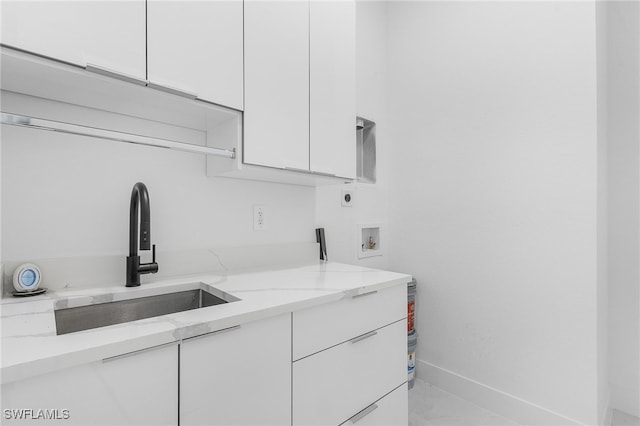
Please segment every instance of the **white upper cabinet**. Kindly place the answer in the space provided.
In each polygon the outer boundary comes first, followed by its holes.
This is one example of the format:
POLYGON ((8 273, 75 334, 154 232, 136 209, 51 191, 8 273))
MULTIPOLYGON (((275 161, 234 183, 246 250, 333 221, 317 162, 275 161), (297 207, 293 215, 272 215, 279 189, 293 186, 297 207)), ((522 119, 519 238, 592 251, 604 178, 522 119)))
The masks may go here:
POLYGON ((356 37, 355 1, 347 0, 340 1, 310 1, 310 171, 332 174, 341 177, 356 178, 356 68, 355 47, 356 37))
POLYGON ((140 80, 146 80, 145 35, 145 0, 123 1, 7 1, 3 0, 1 4, 1 42, 6 45, 71 63, 84 67, 90 65, 102 68, 140 80))
POLYGON ((200 99, 241 110, 243 109, 243 0, 189 1, 172 1, 148 0, 147 6, 148 68, 148 78, 151 85, 157 85, 192 94, 200 99))
POLYGON ((355 4, 354 0, 281 2, 246 0, 245 5, 245 103, 243 159, 245 163, 335 175, 355 179, 355 4))
POLYGON ((243 159, 245 163, 282 168, 309 170, 309 3, 305 1, 270 1, 248 0, 244 3, 245 59, 245 94, 243 159))

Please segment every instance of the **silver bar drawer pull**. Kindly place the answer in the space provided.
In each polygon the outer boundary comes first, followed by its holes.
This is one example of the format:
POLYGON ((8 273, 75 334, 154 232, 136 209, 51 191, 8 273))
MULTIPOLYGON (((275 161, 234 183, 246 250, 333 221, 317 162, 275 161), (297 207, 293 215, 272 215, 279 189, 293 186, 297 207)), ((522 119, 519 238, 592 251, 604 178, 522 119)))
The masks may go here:
POLYGON ((116 71, 98 65, 87 63, 85 69, 90 72, 101 75, 117 79, 123 81, 143 86, 147 84, 145 80, 116 71))
POLYGON ((376 331, 372 331, 356 337, 350 340, 349 341, 349 342, 354 343, 356 343, 366 339, 374 336, 378 334, 378 332, 376 331))
POLYGON ((241 325, 237 325, 235 326, 234 326, 218 330, 204 334, 199 335, 183 339, 184 342, 189 341, 191 341, 199 339, 229 332, 241 329, 241 325))
POLYGON ((379 292, 376 290, 373 291, 361 294, 359 294, 352 296, 352 298, 356 298, 371 295, 376 294, 379 292))
POLYGON ((309 172, 316 175, 332 177, 336 177, 336 175, 337 174, 333 173, 326 172, 314 171, 309 172))
POLYGON ((150 88, 172 94, 190 99, 195 99, 198 97, 195 93, 188 91, 172 87, 166 85, 160 84, 150 81, 149 81, 147 85, 150 88))
POLYGON ((354 424, 361 420, 368 415, 378 408, 378 405, 374 403, 358 413, 348 420, 353 424, 354 424))
POLYGON ((104 363, 106 363, 133 356, 143 353, 170 346, 177 345, 179 342, 171 342, 159 345, 127 353, 106 358, 101 361, 104 363))
POLYGON ((289 171, 308 174, 312 173, 309 171, 310 170, 297 168, 286 166, 285 165, 284 170, 289 171))

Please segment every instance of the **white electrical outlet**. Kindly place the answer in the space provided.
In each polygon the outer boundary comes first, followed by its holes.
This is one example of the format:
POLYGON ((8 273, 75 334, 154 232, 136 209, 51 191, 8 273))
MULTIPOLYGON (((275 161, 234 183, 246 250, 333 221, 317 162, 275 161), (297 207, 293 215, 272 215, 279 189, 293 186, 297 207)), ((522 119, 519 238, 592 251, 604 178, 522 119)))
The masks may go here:
POLYGON ((342 196, 341 203, 342 207, 352 207, 353 205, 354 191, 353 189, 343 189, 342 192, 342 196))
POLYGON ((255 205, 253 208, 253 220, 254 226, 253 224, 254 231, 265 230, 266 228, 266 210, 265 206, 261 205, 255 205))

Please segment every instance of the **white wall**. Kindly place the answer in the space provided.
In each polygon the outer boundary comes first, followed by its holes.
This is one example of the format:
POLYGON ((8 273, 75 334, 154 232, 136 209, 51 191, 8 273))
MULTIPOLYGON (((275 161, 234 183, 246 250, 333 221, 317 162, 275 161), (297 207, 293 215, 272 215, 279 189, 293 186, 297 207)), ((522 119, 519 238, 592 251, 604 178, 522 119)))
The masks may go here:
POLYGON ((597 416, 600 425, 610 424, 609 414, 610 396, 608 365, 608 214, 608 137, 608 107, 607 66, 608 62, 607 47, 607 2, 596 2, 596 57, 597 87, 597 198, 597 281, 597 352, 598 412, 597 416))
MULTIPOLYGON (((0 277, 2 277, 4 272, 4 268, 2 260, 3 259, 2 254, 2 240, 3 242, 2 233, 2 135, 0 131, 0 277)), ((0 96, 0 104, 2 103, 1 94, 0 96)), ((0 287, 2 287, 1 284, 0 282, 0 287)), ((2 289, 0 289, 1 294, 2 289)))
POLYGON ((383 269, 388 267, 388 248, 383 256, 357 259, 359 224, 381 224, 383 233, 381 244, 386 246, 387 207, 390 151, 389 126, 387 118, 386 91, 386 69, 387 65, 386 42, 386 2, 372 1, 356 1, 357 37, 356 77, 357 85, 357 115, 376 122, 377 142, 377 184, 360 183, 319 187, 316 192, 316 226, 325 228, 328 256, 330 260, 338 261, 383 269), (341 207, 342 190, 347 188, 354 189, 353 207, 341 207))
POLYGON ((640 257, 640 151, 639 147, 640 135, 640 6, 639 2, 614 1, 607 2, 608 66, 607 72, 608 94, 609 233, 609 347, 611 394, 611 407, 640 417, 640 367, 640 324, 639 305, 640 269, 638 261, 640 257))
POLYGON ((418 372, 444 385, 461 384, 456 390, 471 390, 466 396, 490 395, 482 402, 501 401, 490 408, 511 415, 523 423, 598 423, 597 195, 598 191, 596 83, 595 4, 591 2, 390 2, 389 7, 389 107, 393 159, 389 197, 390 206, 391 268, 414 274, 418 280, 418 372))
POLYGON ((249 181, 205 177, 205 156, 8 126, 2 126, 2 251, 3 261, 57 257, 120 255, 128 255, 129 207, 131 190, 136 181, 144 182, 148 187, 151 205, 151 237, 159 252, 186 250, 215 247, 314 241, 315 188, 249 181), (267 207, 267 230, 253 232, 253 204, 261 204, 267 207))

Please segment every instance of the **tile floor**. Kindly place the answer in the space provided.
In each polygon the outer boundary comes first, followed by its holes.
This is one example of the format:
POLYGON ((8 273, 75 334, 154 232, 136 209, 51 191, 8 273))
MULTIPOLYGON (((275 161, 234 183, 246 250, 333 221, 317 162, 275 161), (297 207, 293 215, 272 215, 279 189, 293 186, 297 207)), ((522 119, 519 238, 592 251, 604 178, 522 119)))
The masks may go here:
POLYGON ((414 386, 409 392, 409 426, 517 426, 517 423, 492 412, 477 406, 472 403, 433 386, 421 380, 416 378, 414 386))
POLYGON ((612 419, 611 426, 640 426, 640 418, 625 413, 614 409, 612 413, 612 419))
MULTIPOLYGON (((518 423, 475 405, 470 402, 431 385, 423 380, 416 379, 414 387, 409 392, 409 426, 517 426, 518 423)), ((626 414, 617 410, 613 410, 611 426, 640 426, 640 418, 626 414)))

